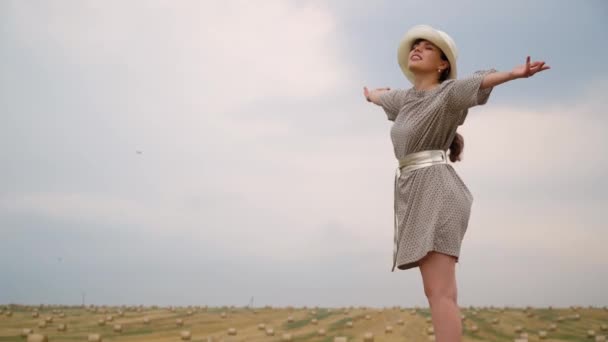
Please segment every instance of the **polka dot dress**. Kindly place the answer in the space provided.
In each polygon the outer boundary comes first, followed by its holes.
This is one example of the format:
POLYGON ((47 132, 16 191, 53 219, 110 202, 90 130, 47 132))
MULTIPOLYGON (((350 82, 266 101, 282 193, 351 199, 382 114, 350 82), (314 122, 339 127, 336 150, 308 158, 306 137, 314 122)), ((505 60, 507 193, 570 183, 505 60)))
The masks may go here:
MULTIPOLYGON (((419 266, 419 261, 431 250, 454 256, 459 261, 461 243, 467 229, 473 198, 471 193, 449 162, 402 173, 397 180, 395 191, 395 213, 397 221, 397 229, 392 271, 396 268, 404 270, 419 266)), ((401 89, 392 89, 382 94, 379 101, 389 120, 394 122, 390 131, 395 157, 400 160, 408 154, 425 150, 441 149, 447 152, 456 133, 457 127, 464 123, 469 108, 486 103, 493 88, 479 89, 484 76, 497 70, 490 69, 477 71, 468 77, 456 80, 452 79, 446 80, 431 90, 401 89)))

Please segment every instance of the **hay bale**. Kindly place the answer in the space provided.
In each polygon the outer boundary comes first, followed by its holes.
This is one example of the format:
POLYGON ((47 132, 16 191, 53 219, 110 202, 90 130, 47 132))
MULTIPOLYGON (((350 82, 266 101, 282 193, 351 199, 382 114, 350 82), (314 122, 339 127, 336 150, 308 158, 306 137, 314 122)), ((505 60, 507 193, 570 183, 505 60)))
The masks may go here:
POLYGON ((88 337, 87 341, 90 342, 102 342, 102 336, 99 334, 89 334, 88 337))
POLYGON ((528 342, 528 339, 526 338, 517 338, 513 341, 516 342, 528 342))
POLYGON ((571 318, 573 320, 580 320, 581 316, 581 315, 577 313, 577 314, 572 315, 571 318))
POLYGON ((596 335, 594 330, 588 330, 587 332, 587 336, 588 338, 592 338, 596 336, 594 335, 596 335))
POLYGON ((67 330, 67 325, 62 323, 63 324, 59 324, 57 328, 57 331, 64 332, 67 330))
POLYGON ((115 324, 113 327, 113 331, 118 333, 122 333, 123 329, 122 325, 120 324, 115 324))
POLYGON ((538 335, 540 339, 546 339, 547 337, 547 332, 543 330, 539 331, 538 335))
POLYGON ((181 340, 188 341, 186 340, 191 340, 191 332, 186 330, 180 332, 180 336, 181 340))
POLYGON ((184 322, 183 324, 183 320, 178 318, 177 320, 176 318, 176 326, 180 327, 183 326, 184 322))
POLYGON ((397 322, 397 325, 404 325, 404 320, 403 319, 399 319, 397 322))
POLYGON ((237 329, 232 327, 233 328, 229 328, 227 332, 229 334, 227 335, 233 336, 237 335, 237 329))
POLYGON ((325 329, 319 329, 317 332, 317 336, 325 336, 326 332, 325 333, 325 329))
POLYGON ((333 342, 347 342, 347 337, 339 336, 341 337, 334 337, 334 338, 333 342))
POLYGON ((515 332, 517 333, 521 333, 524 329, 524 327, 520 325, 516 325, 514 329, 515 332))
POLYGON ((528 339, 528 333, 524 332, 522 333, 521 333, 519 337, 524 339, 528 339))
POLYGON ((47 316, 45 319, 46 322, 48 323, 52 323, 53 321, 53 317, 51 316, 47 316))
POLYGON ((602 335, 599 335, 595 337, 595 342, 606 342, 606 336, 602 335))
POLYGON ((22 329, 21 333, 21 337, 25 337, 24 338, 28 336, 28 335, 33 333, 33 330, 29 328, 25 328, 23 329, 22 329))
POLYGON ((290 323, 294 322, 294 320, 293 316, 288 316, 287 322, 290 323))
POLYGON ((284 333, 282 336, 281 341, 285 342, 289 342, 292 341, 292 335, 289 333, 284 333))
POLYGON ((258 325, 258 330, 265 330, 265 324, 261 323, 259 324, 258 325))
POLYGON ((274 336, 275 334, 275 332, 273 328, 266 328, 266 331, 265 329, 266 336, 274 336))
POLYGON ((558 326, 554 323, 551 323, 548 328, 551 331, 555 331, 557 327, 558 326))
POLYGON ((311 320, 311 324, 316 325, 318 324, 318 322, 316 318, 314 318, 311 320))
POLYGON ((227 316, 226 312, 221 312, 220 316, 222 316, 220 317, 224 319, 228 317, 227 316))
POLYGON ((477 333, 479 329, 477 325, 475 324, 473 324, 470 328, 471 332, 473 333, 477 333))
POLYGON ((425 318, 426 322, 427 323, 432 323, 432 318, 429 316, 425 318))
POLYGON ((564 318, 563 316, 559 316, 556 318, 557 322, 561 322, 565 319, 564 318))
POLYGON ((365 316, 366 321, 367 320, 371 320, 371 316, 369 314, 365 316))
POLYGON ((65 313, 61 312, 60 314, 59 312, 59 317, 61 318, 65 318, 65 313))
POLYGON ((461 321, 463 321, 467 318, 465 314, 461 314, 461 321))
POLYGON ((112 315, 107 315, 105 319, 107 322, 112 322, 114 318, 113 317, 112 315))
POLYGON ((46 335, 40 334, 36 334, 32 333, 32 334, 27 335, 27 342, 48 342, 48 338, 46 335))
POLYGON ((608 329, 608 325, 606 324, 601 324, 600 329, 602 331, 607 331, 608 329))
POLYGON ((427 335, 433 335, 434 333, 434 328, 431 326, 430 326, 426 328, 426 331, 427 335))
POLYGON ((40 321, 38 324, 38 327, 42 329, 46 328, 47 326, 47 322, 43 320, 44 321, 40 321))
POLYGON ((148 324, 150 323, 150 319, 148 317, 144 317, 143 322, 143 323, 147 325, 148 324))
POLYGON ((106 323, 104 319, 99 319, 98 322, 98 326, 105 326, 105 322, 106 323))
POLYGON ((35 312, 34 312, 31 314, 32 318, 37 318, 39 317, 39 313, 37 311, 35 312))
POLYGON ((353 322, 351 321, 347 322, 346 323, 346 327, 351 328, 353 328, 353 322))
POLYGON ((393 330, 392 326, 388 325, 386 326, 385 327, 385 333, 388 334, 392 334, 393 330))
POLYGON ((492 324, 498 324, 500 321, 500 319, 498 318, 493 318, 492 320, 492 324))
POLYGON ((366 332, 363 337, 363 341, 366 342, 372 342, 374 341, 374 337, 373 333, 369 332, 366 332))
POLYGON ((12 317, 13 313, 12 311, 7 311, 5 314, 6 317, 12 317))

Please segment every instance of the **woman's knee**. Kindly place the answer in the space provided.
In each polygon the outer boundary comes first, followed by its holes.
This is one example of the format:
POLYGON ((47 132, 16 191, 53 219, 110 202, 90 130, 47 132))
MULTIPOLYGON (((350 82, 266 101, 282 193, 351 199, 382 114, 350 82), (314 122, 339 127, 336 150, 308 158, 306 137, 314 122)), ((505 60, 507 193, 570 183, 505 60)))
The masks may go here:
POLYGON ((430 252, 421 262, 419 267, 423 278, 424 292, 429 301, 443 300, 447 299, 456 302, 457 298, 457 291, 454 270, 454 258, 445 254, 430 252))

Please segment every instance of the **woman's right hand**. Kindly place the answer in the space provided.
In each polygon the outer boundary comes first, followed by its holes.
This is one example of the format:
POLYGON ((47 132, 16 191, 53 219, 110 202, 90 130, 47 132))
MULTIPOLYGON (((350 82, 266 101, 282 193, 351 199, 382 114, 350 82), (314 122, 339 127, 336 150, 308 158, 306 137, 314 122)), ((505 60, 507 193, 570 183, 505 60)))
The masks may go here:
POLYGON ((370 91, 365 85, 364 88, 364 96, 368 102, 376 102, 372 101, 371 96, 376 96, 378 92, 386 91, 390 90, 390 87, 378 88, 374 89, 370 91))

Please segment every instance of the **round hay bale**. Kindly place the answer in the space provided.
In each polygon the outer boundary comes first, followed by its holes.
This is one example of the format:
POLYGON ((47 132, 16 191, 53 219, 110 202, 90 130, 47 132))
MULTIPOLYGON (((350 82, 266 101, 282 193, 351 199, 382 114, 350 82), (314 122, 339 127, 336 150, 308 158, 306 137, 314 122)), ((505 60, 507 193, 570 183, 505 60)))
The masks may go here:
POLYGON ((102 342, 102 336, 99 334, 89 334, 88 337, 87 341, 90 342, 102 342))
POLYGON ((39 313, 37 311, 35 312, 34 312, 31 314, 32 318, 37 318, 39 317, 39 313))
POLYGON ((53 321, 53 317, 51 316, 47 316, 45 319, 46 322, 48 323, 52 323, 53 321))
POLYGON ((294 322, 294 320, 293 316, 288 316, 287 322, 290 323, 294 322))
POLYGON ((404 320, 403 319, 399 319, 397 322, 398 325, 404 325, 404 320))
POLYGON ((60 314, 59 312, 59 317, 61 318, 65 318, 65 313, 61 312, 60 314))
POLYGON ((111 315, 107 315, 105 319, 107 322, 112 322, 113 320, 113 316, 111 315))
POLYGON ((599 335, 595 337, 595 342, 606 342, 606 336, 602 335, 599 335))
POLYGON ((221 315, 221 318, 225 319, 227 316, 226 312, 221 312, 220 317, 221 315))
POLYGON ((67 325, 62 323, 57 326, 57 331, 64 332, 67 330, 67 325))
POLYGON ((189 312, 188 310, 186 314, 189 316, 192 316, 193 315, 193 311, 189 310, 189 312))
POLYGON ((293 339, 291 334, 289 333, 284 333, 282 336, 281 341, 285 342, 289 342, 293 339))
POLYGON ((33 330, 29 328, 25 328, 23 329, 22 329, 21 333, 21 337, 25 337, 24 338, 28 336, 28 335, 33 333, 33 330))
POLYGON ((524 332, 522 333, 520 333, 519 337, 524 339, 528 339, 528 333, 524 332))
POLYGON ((393 327, 389 325, 385 326, 385 333, 388 334, 392 334, 393 332, 393 327))
POLYGON ((122 333, 123 329, 122 325, 120 324, 115 324, 113 327, 113 331, 118 333, 122 333))
POLYGON ((369 314, 365 316, 366 321, 367 320, 371 320, 371 316, 369 314))
POLYGON ((430 326, 429 327, 428 326, 426 330, 427 334, 428 335, 433 335, 434 333, 434 327, 430 326))
POLYGON ((587 332, 587 336, 588 338, 592 338, 595 337, 595 331, 593 330, 588 330, 587 332))
POLYGON ((29 334, 27 337, 27 342, 48 342, 48 338, 46 335, 40 334, 29 334))
POLYGON ((334 337, 334 338, 333 342, 347 342, 347 337, 339 336, 341 337, 334 337))
POLYGON ((374 337, 373 333, 369 332, 365 332, 367 333, 364 333, 363 340, 365 342, 374 342, 374 337))
POLYGON ((105 326, 106 323, 104 319, 99 319, 97 323, 99 327, 100 326, 105 326))
POLYGON ((416 309, 412 309, 410 312, 411 315, 415 315, 416 313, 416 309))
POLYGON ((574 320, 580 320, 581 316, 581 315, 577 313, 577 314, 572 315, 571 318, 574 320))
POLYGON ((606 324, 601 324, 600 329, 602 331, 607 331, 608 329, 608 325, 606 324))
POLYGON ((143 323, 146 324, 146 325, 150 323, 150 319, 148 317, 144 317, 143 319, 143 323))
POLYGON ((516 325, 514 329, 516 333, 520 333, 524 330, 523 326, 519 325, 516 325))
POLYGON ((320 329, 318 330, 317 331, 317 336, 325 336, 326 332, 325 333, 325 329, 320 329))
POLYGON ((349 328, 353 328, 353 323, 352 321, 348 321, 347 323, 346 321, 346 326, 349 328))
POLYGON ((556 318, 557 322, 561 322, 565 319, 564 318, 563 316, 559 316, 556 318))
POLYGON ((318 324, 318 322, 316 318, 314 318, 311 320, 311 324, 316 325, 318 324))
POLYGON ((265 330, 266 336, 275 336, 275 332, 273 328, 268 328, 265 330))
POLYGON ((229 336, 230 335, 233 336, 237 335, 237 329, 235 328, 229 328, 227 332, 229 336))
POLYGON ((546 339, 547 337, 547 332, 543 330, 539 331, 538 335, 540 339, 546 339))
POLYGON ((43 329, 47 327, 47 322, 43 320, 38 323, 38 327, 43 329))
POLYGON ((425 318, 426 322, 427 323, 432 323, 432 318, 429 316, 425 318))
POLYGON ((548 328, 551 331, 555 331, 557 327, 558 326, 554 323, 551 323, 548 328))
POLYGON ((493 318, 492 320, 492 324, 498 324, 500 321, 500 319, 498 318, 493 318))
POLYGON ((259 325, 258 323, 258 330, 265 330, 265 325, 264 323, 260 323, 259 325))
POLYGON ((475 324, 473 324, 470 328, 471 332, 473 333, 477 333, 479 329, 477 325, 475 324))
POLYGON ((184 323, 183 320, 178 318, 177 320, 176 318, 176 326, 180 327, 183 326, 184 323))
POLYGON ((6 317, 12 317, 13 313, 12 311, 7 311, 5 314, 6 317))
POLYGON ((185 340, 183 341, 189 340, 187 341, 191 340, 191 332, 186 330, 180 332, 180 336, 181 340, 185 340))

